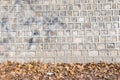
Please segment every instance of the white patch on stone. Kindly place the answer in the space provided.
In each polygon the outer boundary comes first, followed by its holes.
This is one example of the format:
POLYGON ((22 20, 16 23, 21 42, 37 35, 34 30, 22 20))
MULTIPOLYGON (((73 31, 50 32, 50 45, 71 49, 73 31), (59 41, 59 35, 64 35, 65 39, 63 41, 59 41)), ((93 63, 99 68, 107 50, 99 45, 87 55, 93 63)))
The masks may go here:
POLYGON ((110 5, 105 5, 105 9, 110 9, 111 8, 110 5))
POLYGON ((63 31, 58 31, 58 36, 63 36, 64 35, 63 31))
POLYGON ((83 41, 83 39, 81 38, 74 38, 73 41, 74 39, 74 43, 82 43, 83 41))
POLYGON ((80 19, 79 17, 79 22, 84 22, 84 18, 82 16, 80 19))
POLYGON ((110 29, 111 29, 112 25, 111 24, 107 24, 107 28, 110 29))
POLYGON ((74 30, 76 31, 73 31, 73 36, 77 36, 78 35, 78 31, 74 30))
POLYGON ((90 56, 98 56, 98 51, 91 51, 87 54, 90 56))
POLYGON ((15 55, 15 53, 13 52, 9 52, 9 57, 14 57, 15 55))
POLYGON ((116 35, 116 32, 114 31, 110 31, 109 34, 112 35, 116 35))
POLYGON ((31 50, 36 50, 36 45, 31 45, 31 50))

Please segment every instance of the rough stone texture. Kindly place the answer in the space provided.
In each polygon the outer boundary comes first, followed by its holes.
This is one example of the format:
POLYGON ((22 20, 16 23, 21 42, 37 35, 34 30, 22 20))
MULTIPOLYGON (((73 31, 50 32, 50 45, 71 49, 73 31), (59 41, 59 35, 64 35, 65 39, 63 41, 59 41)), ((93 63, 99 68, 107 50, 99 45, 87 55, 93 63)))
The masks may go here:
POLYGON ((120 62, 119 58, 120 56, 120 50, 119 52, 120 46, 120 0, 0 0, 0 5, 1 3, 0 10, 0 58, 1 56, 0 62, 3 62, 8 60, 15 61, 23 62, 32 61, 37 61, 37 60, 45 62, 83 62, 83 63, 88 62, 97 62, 101 61, 112 62, 120 62))

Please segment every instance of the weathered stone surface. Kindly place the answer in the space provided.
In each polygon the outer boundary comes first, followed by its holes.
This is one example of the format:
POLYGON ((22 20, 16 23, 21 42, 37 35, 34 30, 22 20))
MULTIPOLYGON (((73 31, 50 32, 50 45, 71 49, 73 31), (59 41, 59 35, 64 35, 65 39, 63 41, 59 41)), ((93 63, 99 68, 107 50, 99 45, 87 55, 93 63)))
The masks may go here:
MULTIPOLYGON (((29 0, 0 0, 0 5, 1 3, 0 10, 0 57, 6 58, 11 57, 10 61, 11 60, 18 60, 24 62, 24 57, 31 57, 30 59, 26 59, 26 61, 33 60, 31 59, 38 60, 48 62, 82 62, 80 61, 86 62, 90 60, 90 62, 95 61, 97 62, 101 60, 106 61, 115 61, 116 56, 119 56, 119 52, 120 44, 119 45, 120 38, 119 23, 120 19, 119 14, 120 16, 120 0, 29 0), (19 59, 13 58, 15 57, 20 57, 19 59), (79 59, 78 56, 82 58, 79 59), (61 56, 63 60, 59 60, 61 59, 61 56), (33 58, 33 57, 37 57, 38 58, 33 58), (102 57, 105 56, 104 58, 102 57), (49 57, 48 59, 46 58, 49 57), (114 60, 111 59, 113 58, 114 60)), ((3 61, 5 60, 0 60, 3 61)))

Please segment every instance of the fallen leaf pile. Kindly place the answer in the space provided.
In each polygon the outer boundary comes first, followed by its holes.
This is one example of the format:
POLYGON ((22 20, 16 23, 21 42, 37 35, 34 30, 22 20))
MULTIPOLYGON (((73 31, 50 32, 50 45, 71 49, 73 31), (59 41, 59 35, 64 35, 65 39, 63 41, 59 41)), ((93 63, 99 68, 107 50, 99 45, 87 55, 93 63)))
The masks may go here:
POLYGON ((120 64, 114 63, 115 64, 111 63, 109 64, 107 63, 102 62, 100 63, 96 63, 98 64, 93 63, 89 63, 84 65, 84 68, 83 73, 87 75, 88 78, 91 78, 92 76, 92 80, 100 79, 101 80, 120 80, 120 64))
POLYGON ((76 63, 57 63, 53 64, 49 63, 33 62, 23 63, 12 62, 8 61, 9 62, 1 63, 0 64, 0 80, 120 80, 120 64, 116 63, 112 64, 114 63, 108 63, 110 64, 102 62, 98 63, 88 63, 84 64, 76 63))

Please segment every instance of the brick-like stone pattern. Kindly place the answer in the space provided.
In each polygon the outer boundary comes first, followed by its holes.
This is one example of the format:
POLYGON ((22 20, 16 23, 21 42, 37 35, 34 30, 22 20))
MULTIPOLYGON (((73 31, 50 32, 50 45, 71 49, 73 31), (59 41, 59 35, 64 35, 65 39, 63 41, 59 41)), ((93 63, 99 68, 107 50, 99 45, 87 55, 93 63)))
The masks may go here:
POLYGON ((109 62, 120 62, 120 7, 120 0, 0 0, 0 62, 3 62, 8 60, 13 61, 23 62, 32 61, 38 61, 54 63, 59 62, 64 62, 68 63, 73 62, 78 62, 82 63, 91 62, 98 62, 102 61, 109 62))

